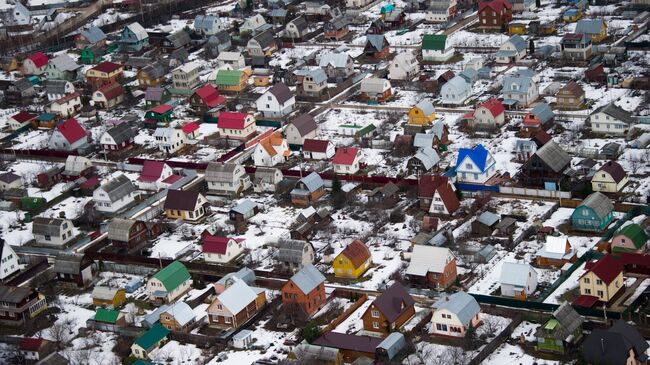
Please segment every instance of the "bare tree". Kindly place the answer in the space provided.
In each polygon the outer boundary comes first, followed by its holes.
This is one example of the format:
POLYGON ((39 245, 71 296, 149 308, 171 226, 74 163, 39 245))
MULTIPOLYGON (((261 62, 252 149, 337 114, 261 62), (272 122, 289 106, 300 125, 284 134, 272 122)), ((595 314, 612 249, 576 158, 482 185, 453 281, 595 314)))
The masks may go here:
POLYGON ((444 363, 446 364, 461 365, 465 365, 469 363, 472 357, 466 351, 459 347, 450 347, 441 357, 445 360, 444 363))
POLYGON ((71 351, 67 353, 68 360, 69 360, 71 365, 82 365, 89 364, 91 358, 93 354, 91 350, 87 349, 81 349, 77 350, 71 351))
POLYGON ((52 338, 52 339, 59 351, 66 347, 70 340, 74 338, 74 334, 73 330, 76 323, 76 319, 72 318, 67 318, 63 320, 55 322, 47 331, 48 337, 52 338))

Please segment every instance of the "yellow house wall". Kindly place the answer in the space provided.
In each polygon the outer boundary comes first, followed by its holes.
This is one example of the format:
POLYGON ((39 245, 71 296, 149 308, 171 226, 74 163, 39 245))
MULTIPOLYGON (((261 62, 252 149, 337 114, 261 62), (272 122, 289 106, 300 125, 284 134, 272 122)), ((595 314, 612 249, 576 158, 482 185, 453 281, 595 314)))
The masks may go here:
POLYGON ((168 209, 166 209, 166 217, 170 219, 179 219, 185 220, 186 218, 186 212, 184 211, 180 211, 168 209))
POLYGON ((418 108, 411 108, 408 113, 409 124, 426 125, 430 123, 431 121, 435 119, 435 113, 430 114, 432 115, 427 116, 418 108))
POLYGON ((580 293, 583 295, 589 295, 598 297, 600 301, 606 302, 610 301, 623 286, 623 276, 622 271, 608 286, 603 282, 601 285, 597 284, 597 280, 599 279, 593 272, 589 272, 583 276, 580 280, 580 293), (599 289, 603 291, 603 295, 599 297, 598 293, 599 289), (589 283, 585 283, 585 278, 589 278, 589 283), (590 289, 589 294, 586 289, 590 289))
POLYGON ((353 264, 348 258, 340 254, 335 258, 333 264, 334 272, 336 277, 347 278, 352 278, 357 279, 367 270, 369 266, 370 260, 368 260, 361 265, 357 268, 354 268, 353 264), (351 270, 351 272, 348 271, 351 270))

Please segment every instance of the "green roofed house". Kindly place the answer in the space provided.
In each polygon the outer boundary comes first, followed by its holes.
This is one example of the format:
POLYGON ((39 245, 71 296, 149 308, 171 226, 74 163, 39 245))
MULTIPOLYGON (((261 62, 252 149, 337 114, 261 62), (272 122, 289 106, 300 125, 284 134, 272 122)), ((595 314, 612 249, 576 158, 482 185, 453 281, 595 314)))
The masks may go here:
POLYGON ((583 319, 573 308, 568 302, 565 302, 554 311, 552 317, 543 325, 538 328, 536 332, 537 344, 537 350, 540 351, 564 354, 571 346, 575 346, 582 337, 582 329, 583 319))
POLYGON ((96 46, 90 46, 85 48, 81 50, 81 54, 79 59, 79 63, 84 64, 96 64, 102 62, 104 59, 105 52, 105 46, 94 45, 96 46))
POLYGON ((447 41, 447 35, 437 34, 424 34, 422 42, 422 55, 423 61, 434 62, 445 62, 452 58, 454 54, 454 49, 447 41))
POLYGON ((158 323, 138 338, 136 340, 131 347, 132 354, 137 358, 142 359, 147 359, 165 343, 170 332, 169 330, 164 327, 159 323, 158 323))
POLYGON ((245 71, 235 70, 219 69, 216 73, 213 84, 216 86, 219 91, 223 91, 240 92, 246 88, 248 79, 248 75, 245 71))
POLYGON ((648 236, 641 226, 634 223, 625 226, 618 230, 614 235, 611 242, 611 252, 617 252, 640 253, 645 253, 647 248, 648 236))
POLYGON ((591 193, 578 207, 577 206, 571 216, 572 229, 587 231, 602 231, 610 224, 613 219, 614 206, 608 197, 599 192, 591 193))
POLYGON ((173 302, 177 298, 189 290, 192 284, 191 276, 185 266, 180 261, 175 261, 170 264, 158 272, 151 278, 147 281, 147 293, 150 300, 160 304, 173 302))
POLYGON ((99 307, 96 311, 94 319, 95 322, 108 324, 120 326, 124 326, 126 323, 124 314, 117 310, 107 309, 99 307))

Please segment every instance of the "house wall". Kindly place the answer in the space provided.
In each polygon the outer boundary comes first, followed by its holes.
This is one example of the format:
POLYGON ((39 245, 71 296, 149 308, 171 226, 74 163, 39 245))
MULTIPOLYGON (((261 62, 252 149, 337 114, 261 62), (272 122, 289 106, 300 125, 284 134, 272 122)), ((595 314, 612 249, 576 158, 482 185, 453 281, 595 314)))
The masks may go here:
POLYGON ((244 247, 240 244, 231 239, 229 240, 225 254, 211 253, 203 253, 204 260, 207 262, 216 263, 227 263, 231 261, 238 256, 244 251, 244 247))
POLYGON ((333 164, 334 170, 335 173, 340 174, 354 174, 358 172, 359 170, 359 165, 358 156, 353 162, 351 165, 335 164, 333 164))
POLYGON ((598 171, 593 177, 591 182, 593 191, 596 191, 608 193, 615 193, 619 191, 626 185, 628 181, 628 177, 626 176, 619 182, 617 184, 610 174, 604 171, 598 171))
POLYGON ((423 61, 436 62, 446 62, 454 56, 454 48, 446 46, 444 50, 427 50, 429 49, 422 50, 422 55, 423 61))
POLYGON ((610 223, 613 218, 613 213, 611 212, 603 219, 599 218, 592 210, 591 208, 583 206, 578 206, 574 211, 571 217, 572 227, 575 229, 591 231, 601 231, 610 223))
POLYGON ((218 128, 221 137, 234 139, 241 140, 248 140, 254 135, 256 130, 254 121, 247 123, 243 129, 218 128))
POLYGON ((645 253, 647 247, 647 243, 638 249, 636 247, 631 239, 621 234, 612 237, 611 248, 612 250, 617 249, 621 251, 639 253, 645 253))
POLYGON ((602 281, 591 271, 585 274, 580 280, 580 295, 588 295, 598 297, 601 302, 609 302, 618 292, 620 290, 624 288, 624 283, 623 272, 621 271, 613 281, 609 285, 602 281))
POLYGON ((110 200, 104 190, 100 189, 96 189, 93 194, 93 199, 96 203, 96 209, 101 212, 106 213, 115 213, 119 211, 130 204, 135 200, 135 196, 137 195, 137 191, 132 192, 125 196, 114 202, 110 201, 110 200))
MULTIPOLYGON (((431 323, 432 321, 432 334, 464 338, 466 329, 457 316, 457 315, 446 309, 434 310, 432 316, 431 323)), ((477 314, 471 321, 472 326, 477 327, 480 321, 479 314, 477 314)))
POLYGON ((430 125, 431 121, 435 119, 435 112, 430 115, 425 115, 423 111, 419 108, 414 107, 409 110, 408 115, 408 123, 418 125, 430 125))
POLYGON ((372 333, 380 337, 386 337, 389 333, 402 327, 409 319, 415 315, 415 310, 414 306, 406 308, 402 314, 398 316, 394 323, 389 323, 383 313, 373 304, 371 304, 362 316, 364 331, 372 333))
POLYGON ((614 118, 602 112, 593 114, 590 118, 591 126, 593 133, 600 133, 608 135, 626 135, 629 126, 625 123, 614 118))
POLYGON ((0 281, 8 277, 20 269, 18 261, 18 257, 13 250, 9 245, 3 245, 3 249, 1 253, 2 255, 0 268, 3 270, 0 270, 0 281))
POLYGON ((340 253, 334 260, 332 264, 334 271, 336 277, 357 279, 368 269, 371 264, 371 258, 368 259, 359 266, 355 268, 353 264, 347 257, 340 253))
POLYGON ((468 157, 462 162, 457 170, 457 174, 456 178, 458 182, 462 182, 480 184, 484 183, 495 174, 496 170, 494 160, 490 155, 486 163, 489 167, 483 172, 476 166, 472 160, 468 157))
MULTIPOLYGON (((179 297, 189 290, 191 289, 192 279, 190 278, 171 291, 167 293, 166 299, 167 303, 171 303, 175 301, 175 299, 179 297)), ((153 295, 155 291, 166 291, 165 287, 162 284, 158 279, 152 277, 147 283, 147 292, 149 300, 154 300, 154 295, 153 295)))
POLYGON ((326 300, 324 285, 324 283, 322 283, 308 294, 307 295, 303 294, 294 283, 290 280, 282 287, 282 303, 286 305, 295 304, 299 306, 309 315, 311 315, 321 308, 325 304, 326 300))
POLYGON ((426 278, 429 285, 436 289, 441 290, 453 285, 457 277, 457 269, 456 260, 454 259, 446 265, 443 272, 441 273, 428 272, 426 278))

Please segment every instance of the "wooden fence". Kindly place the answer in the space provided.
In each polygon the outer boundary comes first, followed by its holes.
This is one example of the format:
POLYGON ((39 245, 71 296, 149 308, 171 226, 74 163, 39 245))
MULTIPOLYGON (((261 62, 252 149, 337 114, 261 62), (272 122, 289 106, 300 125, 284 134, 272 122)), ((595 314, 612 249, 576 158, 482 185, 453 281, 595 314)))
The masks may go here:
POLYGON ((362 305, 367 301, 368 297, 366 294, 362 294, 360 298, 351 306, 335 319, 331 322, 323 329, 322 333, 328 332, 334 329, 341 323, 345 320, 353 313, 362 305))

